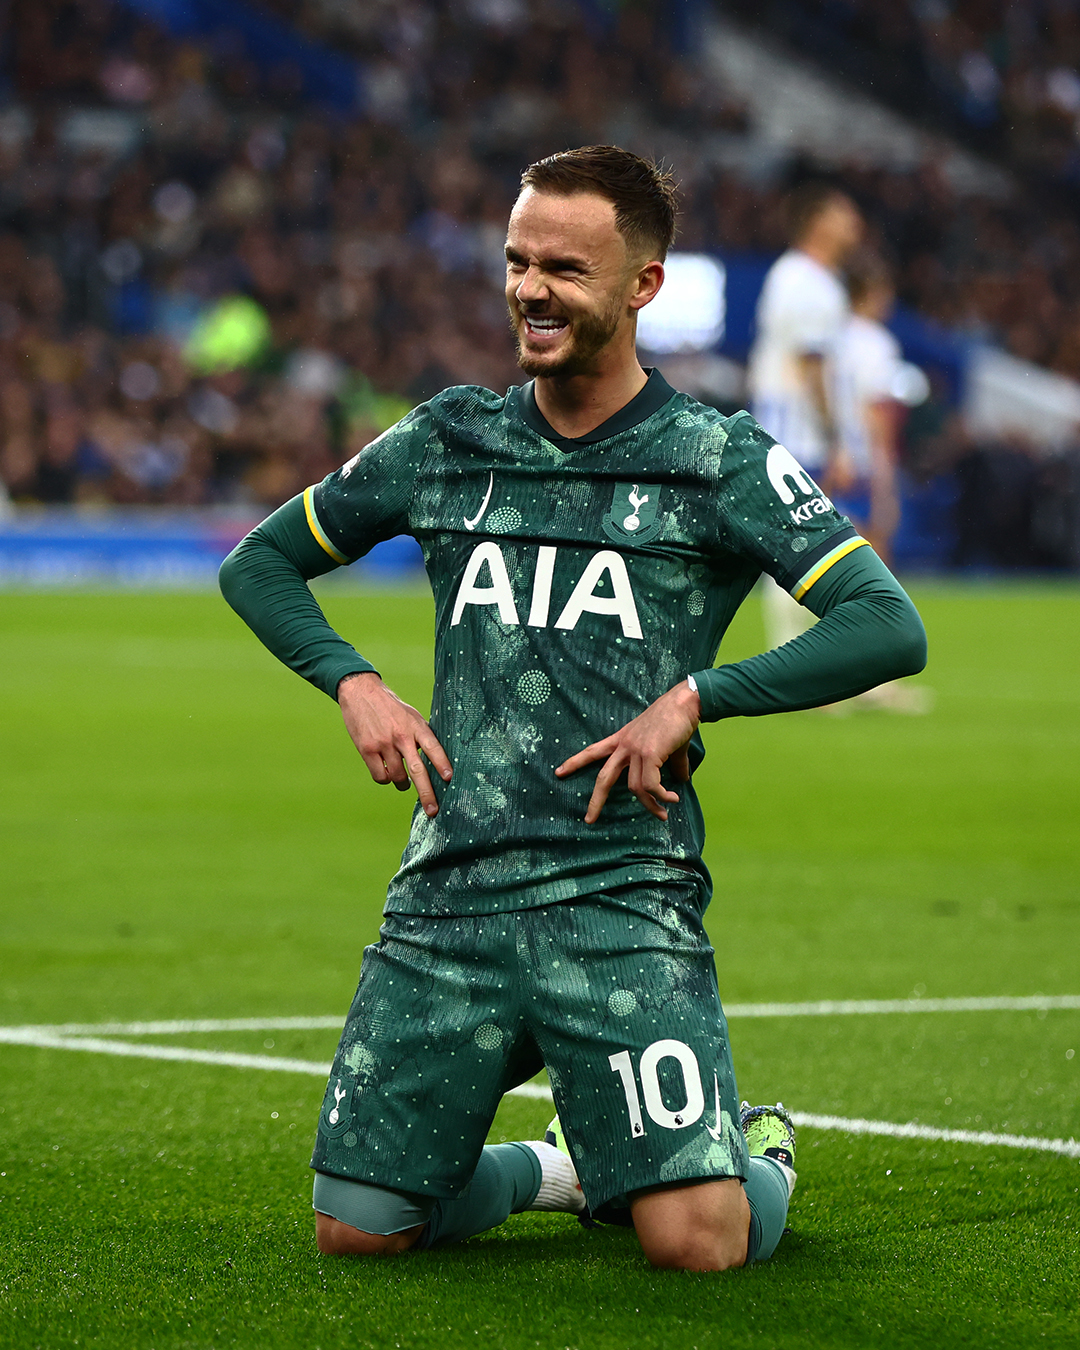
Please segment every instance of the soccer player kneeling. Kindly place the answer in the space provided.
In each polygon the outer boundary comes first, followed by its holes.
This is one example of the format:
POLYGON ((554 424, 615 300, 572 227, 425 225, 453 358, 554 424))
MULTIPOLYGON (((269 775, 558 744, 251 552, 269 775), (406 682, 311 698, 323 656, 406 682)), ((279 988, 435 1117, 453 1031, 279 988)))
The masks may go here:
POLYGON ((712 893, 692 775, 704 754, 699 723, 825 705, 923 667, 926 637, 913 606, 887 569, 794 458, 745 412, 728 418, 678 392, 636 360, 636 313, 658 293, 675 223, 675 187, 655 166, 612 146, 556 154, 527 168, 507 230, 507 301, 526 383, 503 396, 475 386, 446 389, 254 530, 222 565, 223 593, 275 655, 338 701, 349 734, 375 782, 415 788, 418 801, 400 869, 390 884, 379 942, 368 948, 327 1087, 312 1160, 318 1246, 326 1253, 387 1254, 467 1238, 525 1209, 561 1210, 634 1225, 647 1258, 657 1266, 717 1271, 769 1256, 781 1238, 794 1178, 794 1129, 783 1106, 741 1108, 703 915, 712 893), (435 688, 429 720, 397 698, 368 661, 329 627, 305 583, 403 532, 420 541, 436 603, 435 688), (763 571, 821 619, 783 649, 713 669, 721 635, 763 571), (484 1146, 501 1095, 547 1067, 558 1114, 545 1140, 484 1146))

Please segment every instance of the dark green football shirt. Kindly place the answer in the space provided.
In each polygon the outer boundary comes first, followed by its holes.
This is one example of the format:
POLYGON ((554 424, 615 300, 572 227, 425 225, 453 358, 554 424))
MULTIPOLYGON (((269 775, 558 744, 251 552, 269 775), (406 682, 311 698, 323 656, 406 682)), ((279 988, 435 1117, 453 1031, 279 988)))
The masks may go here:
MULTIPOLYGON (((616 731, 689 673, 711 669, 723 632, 762 570, 798 597, 834 562, 863 542, 793 459, 744 412, 730 419, 674 390, 654 371, 639 396, 595 432, 574 440, 559 437, 538 412, 531 384, 502 396, 478 387, 454 387, 417 409, 304 496, 309 527, 329 556, 342 564, 360 557, 379 541, 405 532, 420 541, 436 605, 434 695, 430 723, 455 768, 451 784, 434 779, 441 812, 431 820, 417 807, 401 867, 389 888, 387 909, 401 913, 484 913, 554 902, 634 883, 700 877, 702 905, 709 895, 702 816, 691 785, 675 784, 683 800, 660 822, 620 784, 596 825, 583 822, 598 765, 560 782, 552 770, 577 750, 616 731)), ((695 736, 692 763, 704 753, 695 736)))

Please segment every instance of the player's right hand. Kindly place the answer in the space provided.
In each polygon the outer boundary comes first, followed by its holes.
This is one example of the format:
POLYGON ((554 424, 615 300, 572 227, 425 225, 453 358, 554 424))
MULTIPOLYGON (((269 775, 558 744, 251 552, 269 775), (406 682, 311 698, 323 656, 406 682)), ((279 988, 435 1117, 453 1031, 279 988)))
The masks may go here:
POLYGON ((347 730, 375 782, 381 785, 392 783, 401 791, 407 791, 411 783, 415 788, 421 805, 429 818, 437 815, 439 808, 421 752, 446 782, 452 778, 452 766, 442 746, 421 714, 394 694, 375 672, 365 672, 344 677, 337 686, 337 698, 347 730))

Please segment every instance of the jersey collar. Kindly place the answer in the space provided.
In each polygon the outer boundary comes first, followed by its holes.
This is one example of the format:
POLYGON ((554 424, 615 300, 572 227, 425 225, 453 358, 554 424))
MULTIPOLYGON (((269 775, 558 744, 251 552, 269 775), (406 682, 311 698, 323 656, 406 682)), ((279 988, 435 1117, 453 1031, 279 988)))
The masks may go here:
POLYGON ((649 371, 646 384, 634 398, 611 417, 588 433, 574 438, 562 436, 549 423, 537 407, 533 380, 515 389, 517 409, 521 417, 531 429, 561 450, 567 452, 611 438, 645 421, 666 404, 676 393, 656 367, 649 371))

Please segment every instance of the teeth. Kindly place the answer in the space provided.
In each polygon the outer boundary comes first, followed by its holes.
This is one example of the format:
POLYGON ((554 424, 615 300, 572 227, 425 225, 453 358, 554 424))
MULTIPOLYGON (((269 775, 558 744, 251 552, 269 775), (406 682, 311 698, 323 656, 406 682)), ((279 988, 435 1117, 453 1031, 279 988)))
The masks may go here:
POLYGON ((558 318, 543 318, 526 316, 526 321, 532 329, 539 331, 553 332, 565 326, 565 320, 558 318))

